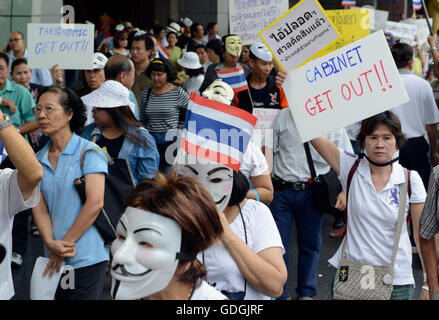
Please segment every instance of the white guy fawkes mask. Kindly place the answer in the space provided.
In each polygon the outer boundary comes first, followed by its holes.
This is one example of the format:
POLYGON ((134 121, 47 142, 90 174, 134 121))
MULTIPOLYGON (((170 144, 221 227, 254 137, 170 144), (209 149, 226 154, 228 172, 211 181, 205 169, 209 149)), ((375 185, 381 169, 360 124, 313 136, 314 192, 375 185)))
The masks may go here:
POLYGON ((219 211, 224 211, 228 205, 231 195, 233 187, 233 183, 234 171, 225 165, 203 159, 199 159, 191 154, 185 154, 186 162, 179 161, 177 165, 177 169, 180 174, 196 178, 210 193, 219 211))
POLYGON ((122 216, 117 226, 117 233, 118 237, 111 246, 113 257, 111 268, 112 281, 111 292, 114 300, 134 300, 144 298, 159 292, 167 287, 173 277, 178 265, 177 255, 181 248, 182 228, 172 219, 139 209, 128 207, 122 216))
POLYGON ((225 104, 230 105, 234 97, 234 92, 230 85, 219 79, 216 79, 202 94, 202 96, 208 99, 220 102, 225 104))

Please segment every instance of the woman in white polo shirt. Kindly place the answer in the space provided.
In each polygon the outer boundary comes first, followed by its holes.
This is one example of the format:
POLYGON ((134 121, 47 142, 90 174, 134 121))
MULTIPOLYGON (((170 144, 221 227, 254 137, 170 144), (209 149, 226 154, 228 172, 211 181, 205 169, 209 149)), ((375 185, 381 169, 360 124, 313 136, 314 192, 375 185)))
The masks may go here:
MULTIPOLYGON (((399 205, 399 185, 405 183, 404 168, 398 163, 399 151, 407 140, 401 130, 401 124, 398 118, 394 113, 387 111, 363 121, 361 129, 357 139, 360 143, 363 151, 363 156, 352 178, 349 190, 347 209, 348 213, 347 230, 347 235, 337 252, 329 261, 333 266, 338 267, 344 242, 346 242, 346 255, 348 259, 372 265, 391 265, 399 205)), ((412 251, 406 224, 404 223, 402 229, 394 267, 393 290, 390 300, 413 300, 415 279, 412 270, 412 251)), ((348 177, 352 167, 357 160, 356 156, 338 148, 328 140, 324 138, 318 138, 311 141, 314 147, 339 175, 340 180, 346 193, 348 177)), ((419 174, 415 171, 410 171, 410 195, 407 199, 405 214, 405 219, 410 209, 412 216, 419 216, 422 210, 426 196, 426 192, 419 174)))

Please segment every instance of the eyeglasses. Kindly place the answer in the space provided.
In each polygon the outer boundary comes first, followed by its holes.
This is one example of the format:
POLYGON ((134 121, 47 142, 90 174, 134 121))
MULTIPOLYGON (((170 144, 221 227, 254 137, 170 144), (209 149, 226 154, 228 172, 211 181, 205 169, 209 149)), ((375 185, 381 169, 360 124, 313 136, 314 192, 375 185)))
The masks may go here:
POLYGON ((45 114, 48 115, 52 114, 52 113, 58 109, 59 108, 53 107, 55 106, 51 106, 41 107, 37 106, 32 109, 32 112, 36 115, 40 115, 43 110, 45 114))
POLYGON ((14 39, 9 39, 10 44, 11 43, 14 42, 16 42, 24 39, 22 38, 12 38, 14 39))

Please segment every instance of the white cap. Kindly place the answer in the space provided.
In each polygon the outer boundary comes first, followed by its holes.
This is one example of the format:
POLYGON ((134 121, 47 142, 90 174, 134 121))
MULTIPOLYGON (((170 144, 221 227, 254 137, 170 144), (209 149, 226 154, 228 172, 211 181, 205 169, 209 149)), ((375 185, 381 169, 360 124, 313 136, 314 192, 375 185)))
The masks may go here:
POLYGON ((125 24, 125 27, 128 28, 132 28, 133 26, 131 22, 127 21, 125 24))
POLYGON ((108 62, 108 58, 103 54, 99 52, 95 52, 93 58, 93 68, 94 70, 99 69, 104 69, 107 62, 108 62))
POLYGON ((187 27, 191 27, 193 23, 191 19, 187 17, 186 17, 182 19, 183 24, 187 27))
POLYGON ((181 31, 181 27, 178 23, 174 22, 171 22, 167 28, 168 33, 169 32, 173 32, 179 34, 181 31))
POLYGON ((112 80, 108 80, 103 83, 100 87, 91 93, 81 98, 83 100, 84 104, 91 107, 104 108, 108 109, 126 106, 129 106, 134 115, 135 113, 135 108, 134 104, 130 100, 130 94, 128 89, 119 82, 112 80))
POLYGON ((119 31, 123 31, 125 28, 126 27, 122 24, 118 24, 115 29, 115 30, 119 31))
POLYGON ((194 69, 194 70, 202 68, 202 64, 201 66, 200 61, 198 54, 194 52, 186 52, 181 59, 177 60, 178 64, 185 68, 190 69, 194 69))
POLYGON ((273 60, 273 56, 267 47, 262 43, 255 43, 251 45, 250 50, 257 58, 262 60, 271 62, 273 60))
POLYGON ((135 37, 141 36, 146 34, 148 33, 143 30, 140 30, 135 33, 135 37))

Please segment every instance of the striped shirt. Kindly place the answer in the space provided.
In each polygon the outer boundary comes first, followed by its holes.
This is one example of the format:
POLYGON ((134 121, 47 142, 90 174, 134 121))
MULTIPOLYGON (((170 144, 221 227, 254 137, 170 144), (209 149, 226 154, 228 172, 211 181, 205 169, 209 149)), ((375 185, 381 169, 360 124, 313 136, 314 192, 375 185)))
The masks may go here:
POLYGON ((439 231, 439 210, 438 206, 439 178, 439 166, 436 166, 432 171, 430 176, 427 196, 422 213, 420 219, 420 236, 424 239, 429 240, 433 238, 439 231))
POLYGON ((151 88, 145 88, 141 97, 141 120, 149 132, 154 133, 162 133, 177 128, 180 114, 182 109, 186 110, 188 105, 189 97, 187 93, 180 87, 175 87, 172 90, 164 94, 158 95, 151 92, 148 100, 148 93, 151 88))

